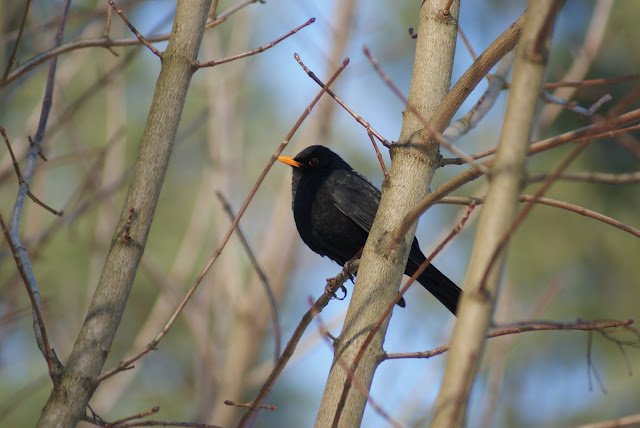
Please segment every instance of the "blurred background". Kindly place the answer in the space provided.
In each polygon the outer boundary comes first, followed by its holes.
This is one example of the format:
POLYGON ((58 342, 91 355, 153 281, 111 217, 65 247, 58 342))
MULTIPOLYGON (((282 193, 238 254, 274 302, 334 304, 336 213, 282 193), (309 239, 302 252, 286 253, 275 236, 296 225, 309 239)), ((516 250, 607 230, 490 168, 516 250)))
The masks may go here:
MULTIPOLYGON (((199 57, 201 61, 224 58, 264 45, 314 16, 317 22, 261 54, 197 72, 193 78, 174 151, 145 252, 106 370, 143 347, 159 332, 228 229, 230 221, 214 192, 222 192, 237 212, 265 164, 319 88, 293 59, 294 51, 323 80, 348 56, 352 61, 333 87, 341 98, 390 142, 398 137, 404 108, 361 53, 366 44, 404 94, 408 93, 415 43, 407 29, 417 27, 420 1, 274 1, 255 3, 220 0, 217 13, 245 4, 221 24, 206 31, 199 57)), ((30 255, 44 304, 44 315, 53 348, 64 364, 82 324, 113 234, 160 67, 159 58, 138 47, 76 49, 59 57, 53 107, 43 146, 48 162, 38 161, 31 185, 32 193, 65 215, 59 219, 28 200, 22 217, 21 238, 30 255)), ((101 384, 91 402, 93 410, 109 421, 161 406, 154 419, 207 422, 230 427, 244 411, 224 406, 223 401, 249 402, 273 366, 275 340, 268 298, 235 234, 181 317, 157 349, 130 369, 101 384)), ((640 412, 640 350, 593 335, 591 350, 587 332, 534 332, 489 340, 471 400, 469 427, 566 427, 640 412)), ((511 241, 495 323, 500 324, 533 320, 563 321, 640 318, 640 241, 628 233, 588 218, 554 208, 537 206, 511 241)), ((240 224, 277 297, 283 347, 309 303, 323 292, 326 278, 337 274, 341 268, 301 245, 290 209, 290 167, 274 165, 240 224)), ((547 82, 605 78, 637 73, 640 68, 639 2, 568 0, 556 25, 547 82)), ((52 389, 45 363, 34 342, 29 300, 5 241, 0 244, 0 426, 32 426, 52 389)), ((334 354, 313 323, 266 401, 280 410, 262 411, 255 426, 311 426, 334 354)), ((422 426, 430 419, 447 354, 426 360, 398 360, 383 362, 374 380, 371 396, 392 416, 408 426, 422 426)), ((292 156, 308 144, 327 144, 379 187, 383 176, 365 129, 326 96, 294 137, 284 154, 292 156)), ((395 310, 385 344, 386 352, 424 351, 447 344, 455 318, 420 287, 408 290, 406 310, 395 310)), ((21 163, 36 130, 48 68, 46 62, 0 89, 0 120, 21 163)), ((558 181, 546 196, 589 208, 638 228, 640 207, 639 185, 558 181)), ((463 2, 459 23, 478 55, 523 12, 525 0, 463 2)), ((638 173, 640 153, 637 134, 594 142, 569 169, 576 172, 638 173)), ((32 1, 17 59, 21 64, 52 46, 62 1, 32 1)), ((63 43, 103 37, 107 2, 75 0, 72 4, 63 43)), ((169 32, 175 7, 172 1, 122 1, 117 4, 143 35, 169 32)), ((457 223, 466 208, 439 204, 423 215, 416 235, 428 254, 457 223)), ((463 231, 436 259, 434 264, 458 284, 463 282, 479 207, 463 231)), ((456 144, 467 153, 481 152, 497 145, 507 93, 479 126, 456 144)), ((0 69, 3 73, 15 42, 26 1, 3 2, 0 20, 0 69)), ((542 104, 536 138, 550 137, 591 123, 571 112, 542 104)), ((587 108, 608 92, 614 99, 598 112, 604 115, 638 84, 631 81, 581 88, 564 96, 587 108)), ((5 147, 0 152, 0 213, 9 221, 17 191, 17 180, 5 147)), ((572 147, 561 147, 529 159, 530 175, 549 173, 572 147)), ((321 315, 332 334, 338 335, 349 300, 331 302, 321 315)), ((474 60, 459 40, 452 83, 459 78, 474 60)), ((437 172, 432 189, 465 170, 464 166, 446 166, 437 172)), ((480 179, 455 192, 462 196, 484 195, 486 180, 480 179)), ((109 36, 114 39, 134 37, 115 14, 109 36)), ((456 117, 466 114, 486 88, 486 80, 473 92, 456 117)), ((388 422, 367 407, 363 426, 388 426, 388 422)), ((639 341, 628 332, 617 332, 616 338, 639 341)), ((539 183, 532 183, 524 192, 533 194, 539 183)), ((162 51, 167 42, 153 44, 162 51)), ((640 107, 636 100, 626 110, 640 107)))

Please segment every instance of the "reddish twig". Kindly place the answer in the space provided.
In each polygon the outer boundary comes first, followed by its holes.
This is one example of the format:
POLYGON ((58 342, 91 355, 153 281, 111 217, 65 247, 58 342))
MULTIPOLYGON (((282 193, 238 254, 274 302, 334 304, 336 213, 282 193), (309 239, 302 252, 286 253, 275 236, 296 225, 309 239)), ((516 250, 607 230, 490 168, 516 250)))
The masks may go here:
MULTIPOLYGON (((244 234, 238 225, 236 228, 236 233, 253 267, 264 286, 266 295, 267 295, 271 311, 274 337, 274 362, 277 362, 281 351, 281 332, 276 298, 274 294, 268 278, 266 274, 258 262, 244 234)), ((221 203, 225 211, 228 215, 233 224, 236 217, 231 206, 224 196, 220 191, 216 191, 216 195, 221 203)))
POLYGON ((161 52, 160 52, 148 42, 146 38, 140 33, 138 31, 131 23, 124 14, 121 9, 116 6, 113 0, 108 0, 109 4, 113 9, 121 18, 131 31, 143 45, 147 47, 151 52, 157 56, 162 60, 163 57, 161 52))
POLYGON ((622 76, 610 78, 603 78, 578 81, 551 82, 543 85, 544 89, 551 89, 561 87, 584 87, 604 85, 623 82, 632 80, 636 80, 640 79, 640 74, 632 74, 630 75, 622 76))
POLYGON ((369 137, 371 141, 375 151, 382 170, 384 175, 384 179, 386 180, 387 179, 389 175, 385 165, 384 161, 375 141, 374 137, 371 131, 367 129, 367 134, 369 137))
POLYGON ((453 145, 436 130, 420 113, 414 106, 408 103, 408 100, 395 84, 391 80, 385 72, 381 68, 377 61, 371 54, 367 46, 363 47, 363 51, 376 71, 384 81, 403 102, 406 106, 421 122, 427 132, 440 144, 464 160, 473 168, 483 173, 486 173, 486 168, 482 165, 477 163, 474 159, 457 148, 453 145))
POLYGON ((20 171, 19 165, 13 151, 5 130, 4 127, 0 126, 0 132, 5 142, 12 161, 13 166, 17 176, 20 186, 24 181, 20 171))
MULTIPOLYGON (((140 40, 136 38, 113 39, 102 37, 99 38, 73 41, 53 48, 47 51, 40 53, 28 60, 24 62, 5 78, 0 80, 0 88, 9 84, 32 69, 48 60, 70 51, 92 47, 100 47, 109 48, 120 46, 136 46, 140 44, 140 40)), ((218 15, 216 20, 206 24, 204 28, 210 28, 223 22, 232 14, 246 6, 253 3, 259 2, 261 0, 242 0, 218 15)), ((159 35, 147 37, 147 42, 156 42, 165 41, 169 39, 171 32, 159 35)))
POLYGON ((271 42, 250 51, 246 52, 226 58, 218 60, 213 60, 205 63, 197 62, 192 66, 196 69, 207 67, 211 67, 236 60, 246 57, 254 55, 262 52, 274 46, 289 37, 296 33, 303 28, 315 22, 315 18, 311 18, 306 22, 290 31, 284 35, 271 42))
POLYGON ((236 426, 236 428, 245 428, 250 424, 256 412, 271 390, 274 384, 293 354, 303 334, 316 315, 320 313, 328 304, 337 291, 357 270, 359 266, 359 261, 352 263, 347 263, 339 274, 335 277, 329 280, 331 285, 323 294, 303 316, 284 349, 277 363, 272 370, 267 379, 254 399, 251 406, 243 416, 236 426))
MULTIPOLYGON (((388 423, 397 428, 401 428, 403 426, 388 414, 377 401, 373 399, 370 393, 366 387, 356 376, 342 356, 338 354, 336 361, 344 371, 348 373, 348 376, 361 394, 365 397, 371 408, 383 418, 388 423)), ((328 346, 333 350, 334 348, 330 338, 332 337, 319 314, 316 319, 320 336, 324 339, 328 346)), ((337 426, 335 419, 333 426, 337 426)), ((310 301, 310 305, 314 302, 310 301)))
POLYGON ((48 337, 45 325, 42 317, 40 300, 38 290, 31 287, 30 275, 28 275, 18 250, 15 245, 0 213, 0 227, 7 242, 16 264, 16 266, 26 288, 31 303, 31 307, 34 318, 34 330, 36 326, 40 334, 36 336, 39 348, 43 351, 48 368, 49 374, 53 382, 54 386, 58 387, 58 379, 57 375, 58 369, 62 367, 59 361, 49 343, 48 337))
MULTIPOLYGON (((607 122, 602 122, 582 128, 564 133, 557 136, 534 142, 530 144, 529 156, 569 143, 578 143, 586 139, 594 140, 611 137, 640 129, 640 124, 618 129, 613 128, 620 123, 626 123, 640 119, 640 108, 624 115, 624 120, 611 119, 607 122), (603 132, 594 133, 590 135, 590 131, 602 130, 600 128, 608 129, 603 132), (607 123, 615 122, 614 126, 608 127, 602 125, 607 123)), ((475 159, 480 159, 497 153, 495 148, 471 156, 475 159)), ((452 164, 461 165, 465 163, 464 159, 456 158, 443 160, 442 165, 448 165, 452 164)))
POLYGON ((26 0, 25 6, 20 25, 14 46, 8 61, 7 66, 3 75, 2 80, 6 80, 12 68, 15 63, 16 56, 21 42, 24 31, 25 25, 29 10, 31 2, 31 0, 26 0))
MULTIPOLYGON (((460 35, 464 43, 472 57, 474 61, 478 59, 477 55, 473 49, 470 42, 466 36, 460 24, 458 22, 458 32, 460 35)), ((491 76, 488 72, 486 75, 487 80, 491 81, 491 76)))
MULTIPOLYGON (((616 130, 617 127, 628 123, 640 119, 640 109, 636 109, 616 117, 582 128, 530 144, 529 155, 536 154, 570 142, 574 143, 606 137, 617 132, 627 132, 632 129, 640 129, 640 124, 626 129, 624 131, 616 130)), ((406 214, 399 232, 399 236, 406 232, 411 225, 430 207, 443 197, 458 189, 463 185, 480 177, 481 175, 477 170, 469 169, 443 184, 428 195, 406 214)), ((485 167, 489 167, 493 164, 493 160, 488 160, 483 163, 485 167)))
MULTIPOLYGON (((561 180, 583 182, 605 184, 634 184, 640 182, 640 171, 634 171, 636 172, 622 173, 588 172, 569 172, 561 174, 557 179, 561 180)), ((533 183, 543 181, 547 178, 548 174, 539 174, 535 175, 530 175, 527 180, 527 183, 533 183)))
POLYGON ((104 428, 112 428, 120 426, 124 426, 126 422, 136 419, 141 419, 148 416, 155 414, 159 411, 159 407, 156 406, 151 409, 147 411, 143 412, 124 418, 118 420, 104 425, 104 428))
MULTIPOLYGON (((229 400, 225 400, 224 403, 225 405, 244 408, 250 408, 252 405, 252 403, 237 403, 233 401, 229 400)), ((278 406, 274 405, 268 405, 262 404, 258 407, 261 409, 274 410, 278 410, 278 406)))
POLYGON ((547 191, 557 178, 589 144, 593 140, 587 139, 578 145, 560 164, 547 178, 543 184, 534 195, 534 199, 527 202, 525 206, 512 222, 509 228, 504 234, 500 240, 484 272, 479 288, 480 291, 484 292, 487 279, 493 266, 497 261, 499 256, 506 245, 517 229, 519 227, 535 205, 535 201, 541 197, 547 191))
POLYGON ((448 0, 447 4, 444 7, 440 12, 440 17, 443 19, 449 19, 451 16, 450 12, 450 8, 453 2, 453 0, 448 0))
MULTIPOLYGON (((487 339, 504 336, 536 331, 597 331, 610 340, 615 340, 605 334, 605 330, 621 327, 635 331, 631 326, 634 320, 628 319, 627 320, 598 323, 579 321, 574 323, 536 322, 530 322, 522 323, 490 332, 486 336, 487 339)), ((400 353, 385 354, 383 360, 414 358, 428 358, 448 352, 451 345, 446 345, 429 351, 422 352, 400 353)))
MULTIPOLYGON (((383 137, 376 131, 372 128, 370 124, 357 114, 342 101, 331 89, 327 89, 327 93, 360 124, 369 132, 373 134, 385 147, 389 148, 391 147, 391 143, 383 137)), ((325 87, 325 84, 302 62, 297 54, 294 56, 299 65, 300 65, 310 78, 314 80, 320 87, 325 87)))
MULTIPOLYGON (((537 197, 524 194, 519 196, 519 201, 523 202, 541 204, 566 210, 572 212, 597 220, 615 227, 632 235, 640 238, 640 230, 632 227, 612 218, 583 207, 557 200, 543 197, 537 197)), ((443 197, 437 203, 450 204, 467 205, 473 201, 477 204, 485 203, 483 197, 476 198, 460 197, 443 197)))

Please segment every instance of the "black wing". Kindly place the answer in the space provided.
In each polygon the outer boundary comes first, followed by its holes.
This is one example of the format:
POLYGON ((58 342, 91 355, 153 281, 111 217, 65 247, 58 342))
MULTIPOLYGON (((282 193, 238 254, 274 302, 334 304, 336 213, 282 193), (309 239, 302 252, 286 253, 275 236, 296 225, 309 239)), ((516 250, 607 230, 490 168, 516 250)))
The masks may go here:
POLYGON ((380 191, 363 176, 354 171, 349 171, 339 170, 334 173, 334 184, 329 191, 338 210, 355 222, 360 227, 367 232, 370 232, 380 201, 380 191))

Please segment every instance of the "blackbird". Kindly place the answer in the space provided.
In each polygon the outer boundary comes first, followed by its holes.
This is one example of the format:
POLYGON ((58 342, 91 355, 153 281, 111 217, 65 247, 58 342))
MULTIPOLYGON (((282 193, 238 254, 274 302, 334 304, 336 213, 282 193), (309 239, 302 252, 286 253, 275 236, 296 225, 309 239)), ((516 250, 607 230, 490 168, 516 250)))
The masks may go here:
MULTIPOLYGON (((364 246, 375 217, 380 201, 381 192, 363 176, 357 172, 337 154, 324 146, 314 145, 306 148, 294 157, 280 156, 278 160, 293 167, 292 184, 292 204, 294 219, 301 238, 311 250, 342 265, 353 258, 364 246)), ((416 280, 431 293, 448 309, 454 314, 462 291, 431 263, 416 280)), ((414 238, 405 270, 405 274, 411 276, 426 259, 420 249, 418 241, 414 238)), ((398 304, 404 308, 405 303, 403 298, 398 304)))

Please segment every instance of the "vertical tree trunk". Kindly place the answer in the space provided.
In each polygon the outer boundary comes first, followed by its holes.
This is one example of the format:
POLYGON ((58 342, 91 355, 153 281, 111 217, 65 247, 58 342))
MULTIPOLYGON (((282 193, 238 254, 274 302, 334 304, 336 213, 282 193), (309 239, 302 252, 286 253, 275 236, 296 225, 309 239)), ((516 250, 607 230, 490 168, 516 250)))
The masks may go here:
POLYGON ((134 172, 105 264, 85 320, 68 361, 60 376, 60 387, 53 390, 42 412, 37 427, 74 427, 82 416, 96 387, 95 380, 100 373, 111 348, 146 242, 167 167, 190 82, 194 71, 193 64, 197 56, 211 0, 191 0, 178 2, 172 33, 167 49, 163 54, 162 66, 154 95, 134 172), (134 213, 129 240, 122 239, 131 208, 134 213))
MULTIPOLYGON (((392 164, 389 178, 383 185, 381 202, 364 251, 356 283, 342 333, 336 342, 334 362, 327 382, 316 422, 317 427, 331 426, 337 410, 341 412, 339 426, 355 427, 360 425, 367 398, 356 388, 352 386, 345 402, 340 402, 348 373, 338 361, 351 365, 373 324, 381 318, 384 311, 397 293, 407 260, 416 225, 412 227, 400 246, 391 238, 405 214, 428 193, 428 187, 436 167, 439 153, 438 145, 427 133, 421 132, 423 124, 408 108, 405 112, 400 138, 391 150, 392 164)), ((456 39, 459 2, 455 0, 451 8, 452 19, 441 19, 440 12, 446 2, 437 0, 424 1, 421 8, 415 59, 409 98, 409 102, 424 118, 429 119, 449 90, 456 39)), ((382 353, 382 346, 388 323, 387 319, 370 344, 355 373, 359 382, 369 389, 382 353)))
POLYGON ((524 182, 524 164, 528 150, 533 122, 547 64, 551 31, 563 0, 530 0, 521 39, 517 49, 517 54, 504 123, 495 162, 489 174, 490 185, 480 218, 465 282, 463 295, 458 311, 458 320, 455 327, 442 386, 437 401, 432 427, 444 428, 463 427, 471 387, 479 366, 486 334, 493 311, 504 254, 504 248, 501 241, 509 229, 515 216, 519 193, 524 182))

